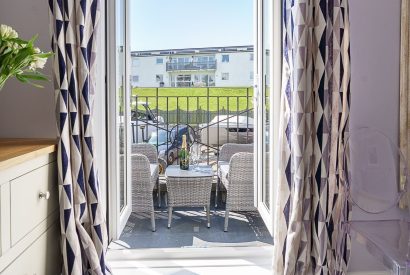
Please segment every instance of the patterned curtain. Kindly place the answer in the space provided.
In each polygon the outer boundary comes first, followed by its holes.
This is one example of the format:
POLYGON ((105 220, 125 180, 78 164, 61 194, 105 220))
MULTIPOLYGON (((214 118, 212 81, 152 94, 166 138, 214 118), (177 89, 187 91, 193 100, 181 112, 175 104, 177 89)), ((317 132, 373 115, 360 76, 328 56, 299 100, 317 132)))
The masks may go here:
POLYGON ((51 13, 52 48, 54 53, 54 82, 56 94, 56 108, 59 131, 58 156, 59 197, 60 205, 61 245, 64 265, 62 274, 109 274, 105 261, 105 253, 107 246, 107 233, 105 215, 101 201, 100 188, 96 171, 94 157, 94 141, 92 123, 92 115, 93 97, 95 90, 96 52, 97 48, 96 37, 100 12, 99 7, 99 0, 49 0, 49 6, 51 13))
POLYGON ((343 226, 349 214, 349 208, 339 173, 342 169, 342 159, 343 139, 348 129, 350 82, 349 31, 348 0, 283 0, 283 77, 282 86, 280 138, 281 153, 280 174, 276 187, 274 238, 274 274, 346 274, 347 264, 350 252, 350 241, 343 226))
MULTIPOLYGON (((400 81, 400 148, 407 161, 407 167, 410 167, 410 148, 409 144, 410 138, 410 0, 402 0, 401 17, 401 48, 400 81)), ((409 192, 400 200, 400 207, 403 209, 410 206, 410 192, 409 192)), ((406 181, 402 180, 401 184, 401 188, 404 189, 404 185, 406 181)))

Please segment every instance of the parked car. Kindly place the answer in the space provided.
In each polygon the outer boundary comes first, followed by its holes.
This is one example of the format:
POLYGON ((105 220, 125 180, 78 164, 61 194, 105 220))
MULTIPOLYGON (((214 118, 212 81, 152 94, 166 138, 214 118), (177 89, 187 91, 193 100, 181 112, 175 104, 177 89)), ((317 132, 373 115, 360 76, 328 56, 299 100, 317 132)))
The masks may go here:
POLYGON ((131 111, 131 119, 132 139, 133 143, 138 143, 145 142, 149 139, 153 132, 156 132, 157 128, 166 128, 163 117, 156 115, 150 108, 148 102, 138 102, 138 107, 142 106, 144 108, 137 108, 131 111))
POLYGON ((174 163, 174 162, 178 157, 178 150, 182 145, 182 135, 187 135, 187 141, 188 145, 192 144, 195 139, 195 135, 194 130, 190 127, 186 125, 179 125, 169 129, 169 131, 163 129, 159 129, 151 133, 151 137, 147 142, 154 145, 158 148, 158 157, 166 160, 169 165, 174 163))
POLYGON ((226 143, 241 143, 239 144, 252 143, 253 141, 254 121, 252 117, 242 116, 220 115, 215 117, 208 123, 204 123, 199 125, 201 141, 204 143, 209 143, 209 145, 222 145, 226 143))

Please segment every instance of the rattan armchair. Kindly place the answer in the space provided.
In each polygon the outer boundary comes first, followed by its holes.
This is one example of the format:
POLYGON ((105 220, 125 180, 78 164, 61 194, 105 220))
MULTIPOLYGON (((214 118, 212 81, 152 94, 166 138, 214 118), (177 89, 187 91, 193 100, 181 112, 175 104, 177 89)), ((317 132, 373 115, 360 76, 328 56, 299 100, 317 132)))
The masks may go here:
POLYGON ((218 164, 218 170, 217 172, 218 176, 218 180, 216 184, 215 201, 215 207, 217 207, 218 198, 218 194, 220 189, 220 185, 222 178, 223 177, 227 175, 222 175, 222 173, 221 166, 226 165, 228 165, 233 155, 239 152, 244 152, 253 153, 254 148, 252 144, 243 144, 229 143, 225 143, 221 148, 219 153, 218 164))
POLYGON ((149 212, 151 216, 152 231, 155 231, 155 223, 154 206, 152 193, 156 183, 155 174, 153 175, 149 160, 145 155, 136 153, 131 156, 131 163, 133 168, 132 175, 132 212, 149 212))
POLYGON ((230 160, 228 174, 224 173, 224 169, 221 169, 223 175, 221 179, 222 184, 227 191, 225 216, 224 231, 228 231, 229 211, 255 211, 254 200, 254 160, 253 162, 254 153, 241 152, 233 155, 230 160))
MULTIPOLYGON (((132 155, 137 153, 140 154, 144 155, 148 158, 150 165, 151 170, 153 170, 153 176, 156 184, 157 190, 158 201, 158 205, 161 206, 160 186, 159 177, 159 164, 157 150, 155 146, 151 144, 147 143, 138 143, 136 144, 132 144, 131 147, 131 153, 132 155)), ((132 167, 132 171, 133 173, 140 168, 138 167, 133 165, 132 167)))

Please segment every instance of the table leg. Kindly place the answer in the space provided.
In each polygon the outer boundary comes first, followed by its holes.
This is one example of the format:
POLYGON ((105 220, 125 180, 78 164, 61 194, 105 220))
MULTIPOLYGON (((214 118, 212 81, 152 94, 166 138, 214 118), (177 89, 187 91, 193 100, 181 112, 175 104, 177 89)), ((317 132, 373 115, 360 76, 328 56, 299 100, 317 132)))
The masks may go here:
POLYGON ((172 227, 171 226, 172 214, 173 207, 169 206, 168 209, 168 228, 172 227))

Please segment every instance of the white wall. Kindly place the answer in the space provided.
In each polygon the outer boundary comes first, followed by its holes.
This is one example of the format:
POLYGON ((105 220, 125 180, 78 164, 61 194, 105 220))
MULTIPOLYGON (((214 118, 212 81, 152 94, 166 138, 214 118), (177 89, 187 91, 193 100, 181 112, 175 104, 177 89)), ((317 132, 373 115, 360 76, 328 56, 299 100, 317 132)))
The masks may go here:
MULTIPOLYGON (((8 81, 2 91, 0 91, 0 137, 29 137, 54 138, 57 134, 57 129, 55 119, 55 115, 54 92, 52 82, 44 83, 45 89, 40 89, 24 84, 13 79, 8 81)), ((20 37, 29 40, 35 33, 39 35, 36 45, 44 51, 50 51, 49 19, 48 12, 48 0, 29 1, 23 0, 1 0, 0 5, 0 24, 4 24, 12 26, 18 32, 20 37)), ((49 59, 43 72, 48 75, 52 80, 51 61, 49 59)))
POLYGON ((253 71, 253 62, 250 58, 250 52, 240 52, 236 53, 220 53, 216 54, 217 66, 217 70, 215 76, 215 87, 234 87, 238 86, 245 87, 249 87, 253 85, 253 79, 250 78, 250 72, 253 71), (229 63, 222 62, 222 55, 226 54, 230 55, 229 56, 229 63), (229 80, 222 80, 222 73, 227 73, 225 72, 229 73, 229 80))
POLYGON ((162 74, 164 83, 166 87, 170 87, 170 80, 167 72, 166 71, 166 64, 167 60, 166 56, 152 56, 148 57, 134 57, 131 59, 139 59, 138 66, 131 66, 132 75, 139 75, 139 82, 131 82, 132 86, 143 87, 159 87, 160 83, 156 81, 156 74, 162 74), (163 64, 156 64, 157 58, 163 58, 163 64))
MULTIPOLYGON (((380 130, 389 136, 393 141, 398 142, 399 128, 399 89, 400 35, 400 0, 350 0, 351 42, 351 107, 350 126, 351 130, 366 126, 380 130)), ((383 269, 382 265, 374 260, 363 246, 354 241, 352 247, 350 270, 354 271, 377 270, 383 269)), ((369 216, 354 208, 353 215, 353 220, 374 219, 391 219, 399 217, 401 213, 397 209, 383 215, 369 216)), ((386 183, 386 191, 390 184, 386 183)))

